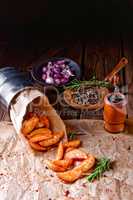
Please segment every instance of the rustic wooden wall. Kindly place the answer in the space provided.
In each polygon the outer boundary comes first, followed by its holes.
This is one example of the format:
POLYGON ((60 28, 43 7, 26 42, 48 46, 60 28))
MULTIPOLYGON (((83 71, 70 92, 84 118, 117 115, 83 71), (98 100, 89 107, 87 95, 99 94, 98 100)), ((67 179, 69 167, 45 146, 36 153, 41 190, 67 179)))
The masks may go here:
MULTIPOLYGON (((102 37, 96 38, 90 38, 70 40, 68 38, 67 41, 57 41, 52 43, 52 41, 48 42, 43 41, 40 47, 36 45, 32 44, 29 48, 27 48, 20 46, 11 45, 7 43, 1 45, 0 66, 12 65, 21 68, 25 70, 30 66, 37 64, 50 57, 55 56, 62 56, 69 57, 73 59, 81 65, 82 79, 87 79, 91 78, 91 76, 95 74, 98 79, 103 80, 105 77, 112 69, 122 56, 126 56, 129 60, 129 64, 127 65, 125 69, 120 72, 121 84, 126 90, 122 91, 127 95, 129 92, 128 101, 128 112, 129 116, 133 115, 133 105, 132 101, 133 97, 133 68, 132 66, 133 62, 132 57, 133 51, 131 43, 125 38, 121 39, 121 37, 117 37, 111 38, 106 38, 102 37)), ((102 118, 102 111, 92 111, 76 110, 67 106, 62 106, 58 103, 55 107, 58 111, 62 118, 66 119, 71 118, 102 118)))
POLYGON ((127 87, 125 89, 126 95, 127 93, 128 103, 128 116, 133 116, 133 47, 132 43, 133 45, 132 41, 133 42, 131 35, 127 40, 127 37, 123 38, 125 39, 123 44, 124 48, 124 53, 127 58, 128 58, 129 62, 128 66, 126 67, 126 71, 125 75, 126 77, 126 81, 127 87))

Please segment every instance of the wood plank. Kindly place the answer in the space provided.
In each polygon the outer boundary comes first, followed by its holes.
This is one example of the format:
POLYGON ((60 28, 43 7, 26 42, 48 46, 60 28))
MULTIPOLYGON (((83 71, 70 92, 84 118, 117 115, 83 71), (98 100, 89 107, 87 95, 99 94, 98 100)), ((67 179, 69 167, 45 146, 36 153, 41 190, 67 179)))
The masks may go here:
POLYGON ((102 38, 100 39, 95 41, 87 42, 86 48, 85 59, 85 63, 84 78, 88 80, 89 79, 91 78, 93 74, 95 74, 98 80, 103 80, 108 73, 111 72, 111 71, 115 65, 116 65, 120 58, 120 43, 119 38, 117 41, 117 39, 110 41, 110 39, 102 39, 102 38))
MULTIPOLYGON (((94 74, 98 80, 104 80, 105 76, 109 73, 110 73, 114 66, 116 65, 120 58, 120 52, 121 46, 119 38, 108 38, 100 37, 102 38, 98 38, 86 41, 85 55, 84 66, 84 78, 85 80, 89 80, 94 74)), ((80 118, 82 119, 86 118, 101 119, 103 118, 103 111, 101 110, 95 111, 91 111, 83 110, 81 113, 80 118)), ((121 79, 123 80, 123 76, 121 79)))
POLYGON ((75 42, 71 42, 70 40, 70 43, 65 43, 65 42, 62 44, 54 45, 54 46, 47 49, 40 57, 36 58, 36 61, 33 62, 33 64, 37 63, 42 62, 46 59, 53 57, 67 57, 72 59, 80 64, 81 64, 82 49, 82 45, 80 41, 78 42, 79 41, 75 42))
POLYGON ((130 116, 128 117, 133 116, 133 50, 132 41, 133 43, 132 37, 130 37, 124 36, 124 53, 126 57, 127 57, 129 62, 126 68, 126 83, 127 85, 124 89, 123 87, 123 91, 126 93, 124 94, 128 94, 128 103, 127 107, 128 111, 128 116, 130 116))

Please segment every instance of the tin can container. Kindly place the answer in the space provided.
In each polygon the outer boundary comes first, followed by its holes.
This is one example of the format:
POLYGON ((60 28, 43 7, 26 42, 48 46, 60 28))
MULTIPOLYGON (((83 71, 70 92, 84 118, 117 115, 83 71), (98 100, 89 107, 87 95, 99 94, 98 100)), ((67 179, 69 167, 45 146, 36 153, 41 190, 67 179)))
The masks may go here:
POLYGON ((7 109, 8 110, 10 106, 11 102, 18 93, 27 87, 32 86, 32 84, 31 79, 30 81, 27 73, 21 72, 14 67, 5 67, 0 69, 0 101, 2 104, 3 108, 7 109))

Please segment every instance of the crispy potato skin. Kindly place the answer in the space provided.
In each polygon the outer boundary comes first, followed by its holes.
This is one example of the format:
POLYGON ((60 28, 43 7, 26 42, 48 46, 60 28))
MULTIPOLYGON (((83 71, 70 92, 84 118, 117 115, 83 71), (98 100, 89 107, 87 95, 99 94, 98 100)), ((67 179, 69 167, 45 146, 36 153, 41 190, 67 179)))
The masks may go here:
POLYGON ((81 141, 77 139, 78 140, 74 140, 64 143, 64 147, 67 148, 71 148, 69 147, 73 148, 76 148, 80 146, 81 142, 81 141))
POLYGON ((29 134, 27 136, 28 139, 34 138, 35 136, 40 135, 44 135, 46 138, 47 140, 49 136, 52 136, 52 131, 50 129, 46 128, 40 128, 38 129, 37 129, 33 131, 29 134))
POLYGON ((53 163, 52 161, 47 161, 47 164, 48 168, 55 172, 65 172, 66 170, 66 169, 53 163))
POLYGON ((57 175, 63 182, 68 183, 72 183, 83 176, 85 172, 86 173, 87 172, 94 166, 95 162, 95 157, 91 155, 90 155, 83 161, 82 161, 80 165, 76 167, 71 170, 70 170, 63 172, 57 173, 57 175))
POLYGON ((24 121, 22 127, 22 129, 21 130, 24 135, 26 135, 30 133, 30 132, 34 130, 34 129, 37 125, 39 121, 39 118, 36 116, 34 116, 29 119, 24 121))
POLYGON ((46 151, 48 149, 46 148, 45 148, 36 143, 33 143, 29 141, 30 146, 35 150, 38 151, 46 151))
POLYGON ((87 159, 87 153, 86 153, 83 151, 79 149, 74 149, 68 152, 65 152, 64 159, 69 160, 69 159, 73 159, 75 161, 81 161, 87 159))
POLYGON ((69 167, 70 169, 70 167, 73 163, 73 161, 71 160, 55 160, 51 161, 47 161, 47 164, 50 169, 56 172, 65 172, 69 167))
POLYGON ((63 167, 67 169, 68 168, 73 164, 73 160, 72 159, 70 160, 55 160, 54 159, 53 164, 63 167))
MULTIPOLYGON (((58 145, 58 144, 63 137, 64 136, 64 132, 62 131, 54 132, 54 133, 49 129, 50 125, 49 119, 46 116, 42 115, 39 116, 39 115, 33 112, 28 112, 26 116, 25 115, 25 120, 22 125, 21 131, 26 138, 27 138, 30 145, 34 150, 39 151, 45 151, 50 149, 58 145)), ((62 143, 62 141, 59 145, 58 151, 57 154, 57 159, 62 159, 64 155, 64 147, 62 143)))
POLYGON ((57 144, 64 135, 64 132, 63 131, 59 131, 54 133, 53 132, 53 137, 50 139, 39 142, 40 145, 44 147, 49 147, 49 146, 57 144))
POLYGON ((64 172, 58 172, 57 174, 58 178, 59 178, 65 183, 72 183, 76 181, 78 179, 82 177, 82 171, 79 169, 74 169, 64 172))
POLYGON ((60 141, 63 137, 64 136, 64 132, 63 131, 53 132, 49 129, 50 126, 48 118, 44 116, 37 116, 37 115, 33 113, 29 113, 29 115, 24 122, 21 130, 24 135, 28 140, 30 147, 36 151, 44 152, 52 148, 53 146, 58 145, 57 153, 56 156, 56 160, 48 160, 47 163, 48 167, 52 170, 57 173, 58 178, 62 180, 65 183, 72 183, 78 179, 82 177, 92 169, 95 163, 95 158, 93 155, 85 153, 85 152, 77 148, 81 145, 81 141, 78 139, 70 141, 64 143, 60 141), (78 162, 77 166, 76 167, 76 162, 78 162))
POLYGON ((49 128, 50 126, 50 124, 48 118, 45 116, 40 116, 39 118, 39 122, 36 127, 37 128, 43 128, 41 127, 49 128))
POLYGON ((44 134, 40 133, 40 134, 35 135, 31 138, 30 139, 29 141, 32 142, 36 142, 34 143, 38 142, 52 138, 52 134, 44 134))
POLYGON ((33 112, 28 112, 26 115, 26 120, 28 120, 34 116, 36 116, 38 115, 33 112))
POLYGON ((56 158, 56 160, 60 160, 63 159, 64 153, 64 147, 62 142, 61 140, 58 146, 56 158))
POLYGON ((65 149, 65 153, 66 153, 75 149, 76 148, 70 147, 65 149))

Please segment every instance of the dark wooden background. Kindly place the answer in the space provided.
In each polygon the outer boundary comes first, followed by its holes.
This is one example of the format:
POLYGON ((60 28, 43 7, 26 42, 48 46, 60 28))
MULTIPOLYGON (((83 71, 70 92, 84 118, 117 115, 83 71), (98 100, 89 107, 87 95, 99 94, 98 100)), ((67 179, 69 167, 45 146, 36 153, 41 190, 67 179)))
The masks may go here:
MULTIPOLYGON (((120 73, 121 83, 126 89, 124 91, 128 98, 128 115, 133 117, 133 41, 132 37, 133 33, 133 4, 131 0, 126 1, 114 0, 108 2, 104 0, 98 1, 94 0, 93 2, 83 1, 85 2, 71 2, 40 1, 41 2, 25 1, 21 2, 15 1, 12 3, 8 1, 1 2, 0 11, 0 67, 9 66, 15 66, 24 70, 33 65, 37 64, 41 61, 53 56, 63 56, 71 58, 80 64, 82 72, 82 79, 89 79, 94 73, 99 80, 103 80, 106 75, 107 75, 123 55, 129 60, 129 64, 120 73)), ((64 119, 69 118, 101 118, 101 111, 91 112, 81 111, 66 107, 67 108, 61 107, 59 104, 55 106, 59 110, 60 114, 64 119)))
MULTIPOLYGON (((129 60, 129 64, 120 73, 121 85, 127 88, 125 91, 126 96, 128 92, 128 114, 129 116, 133 115, 133 102, 132 104, 133 96, 133 70, 132 65, 133 61, 132 56, 133 52, 125 41, 118 38, 116 41, 114 39, 112 40, 105 41, 102 39, 90 41, 79 41, 81 40, 74 41, 70 41, 66 43, 59 44, 49 48, 42 47, 38 49, 33 47, 31 49, 15 48, 11 48, 8 44, 4 44, 1 48, 1 57, 0 61, 1 67, 10 65, 11 66, 15 66, 24 70, 33 65, 37 64, 42 61, 52 56, 63 56, 68 57, 73 59, 80 64, 82 72, 82 78, 88 80, 91 78, 92 74, 96 74, 96 76, 99 80, 103 80, 105 77, 112 69, 122 56, 126 56, 129 60), (124 45, 124 51, 123 48, 123 43, 124 45)), ((75 110, 75 109, 62 106, 61 107, 59 103, 55 106, 59 113, 64 119, 71 118, 101 118, 101 111, 85 111, 75 110)))

